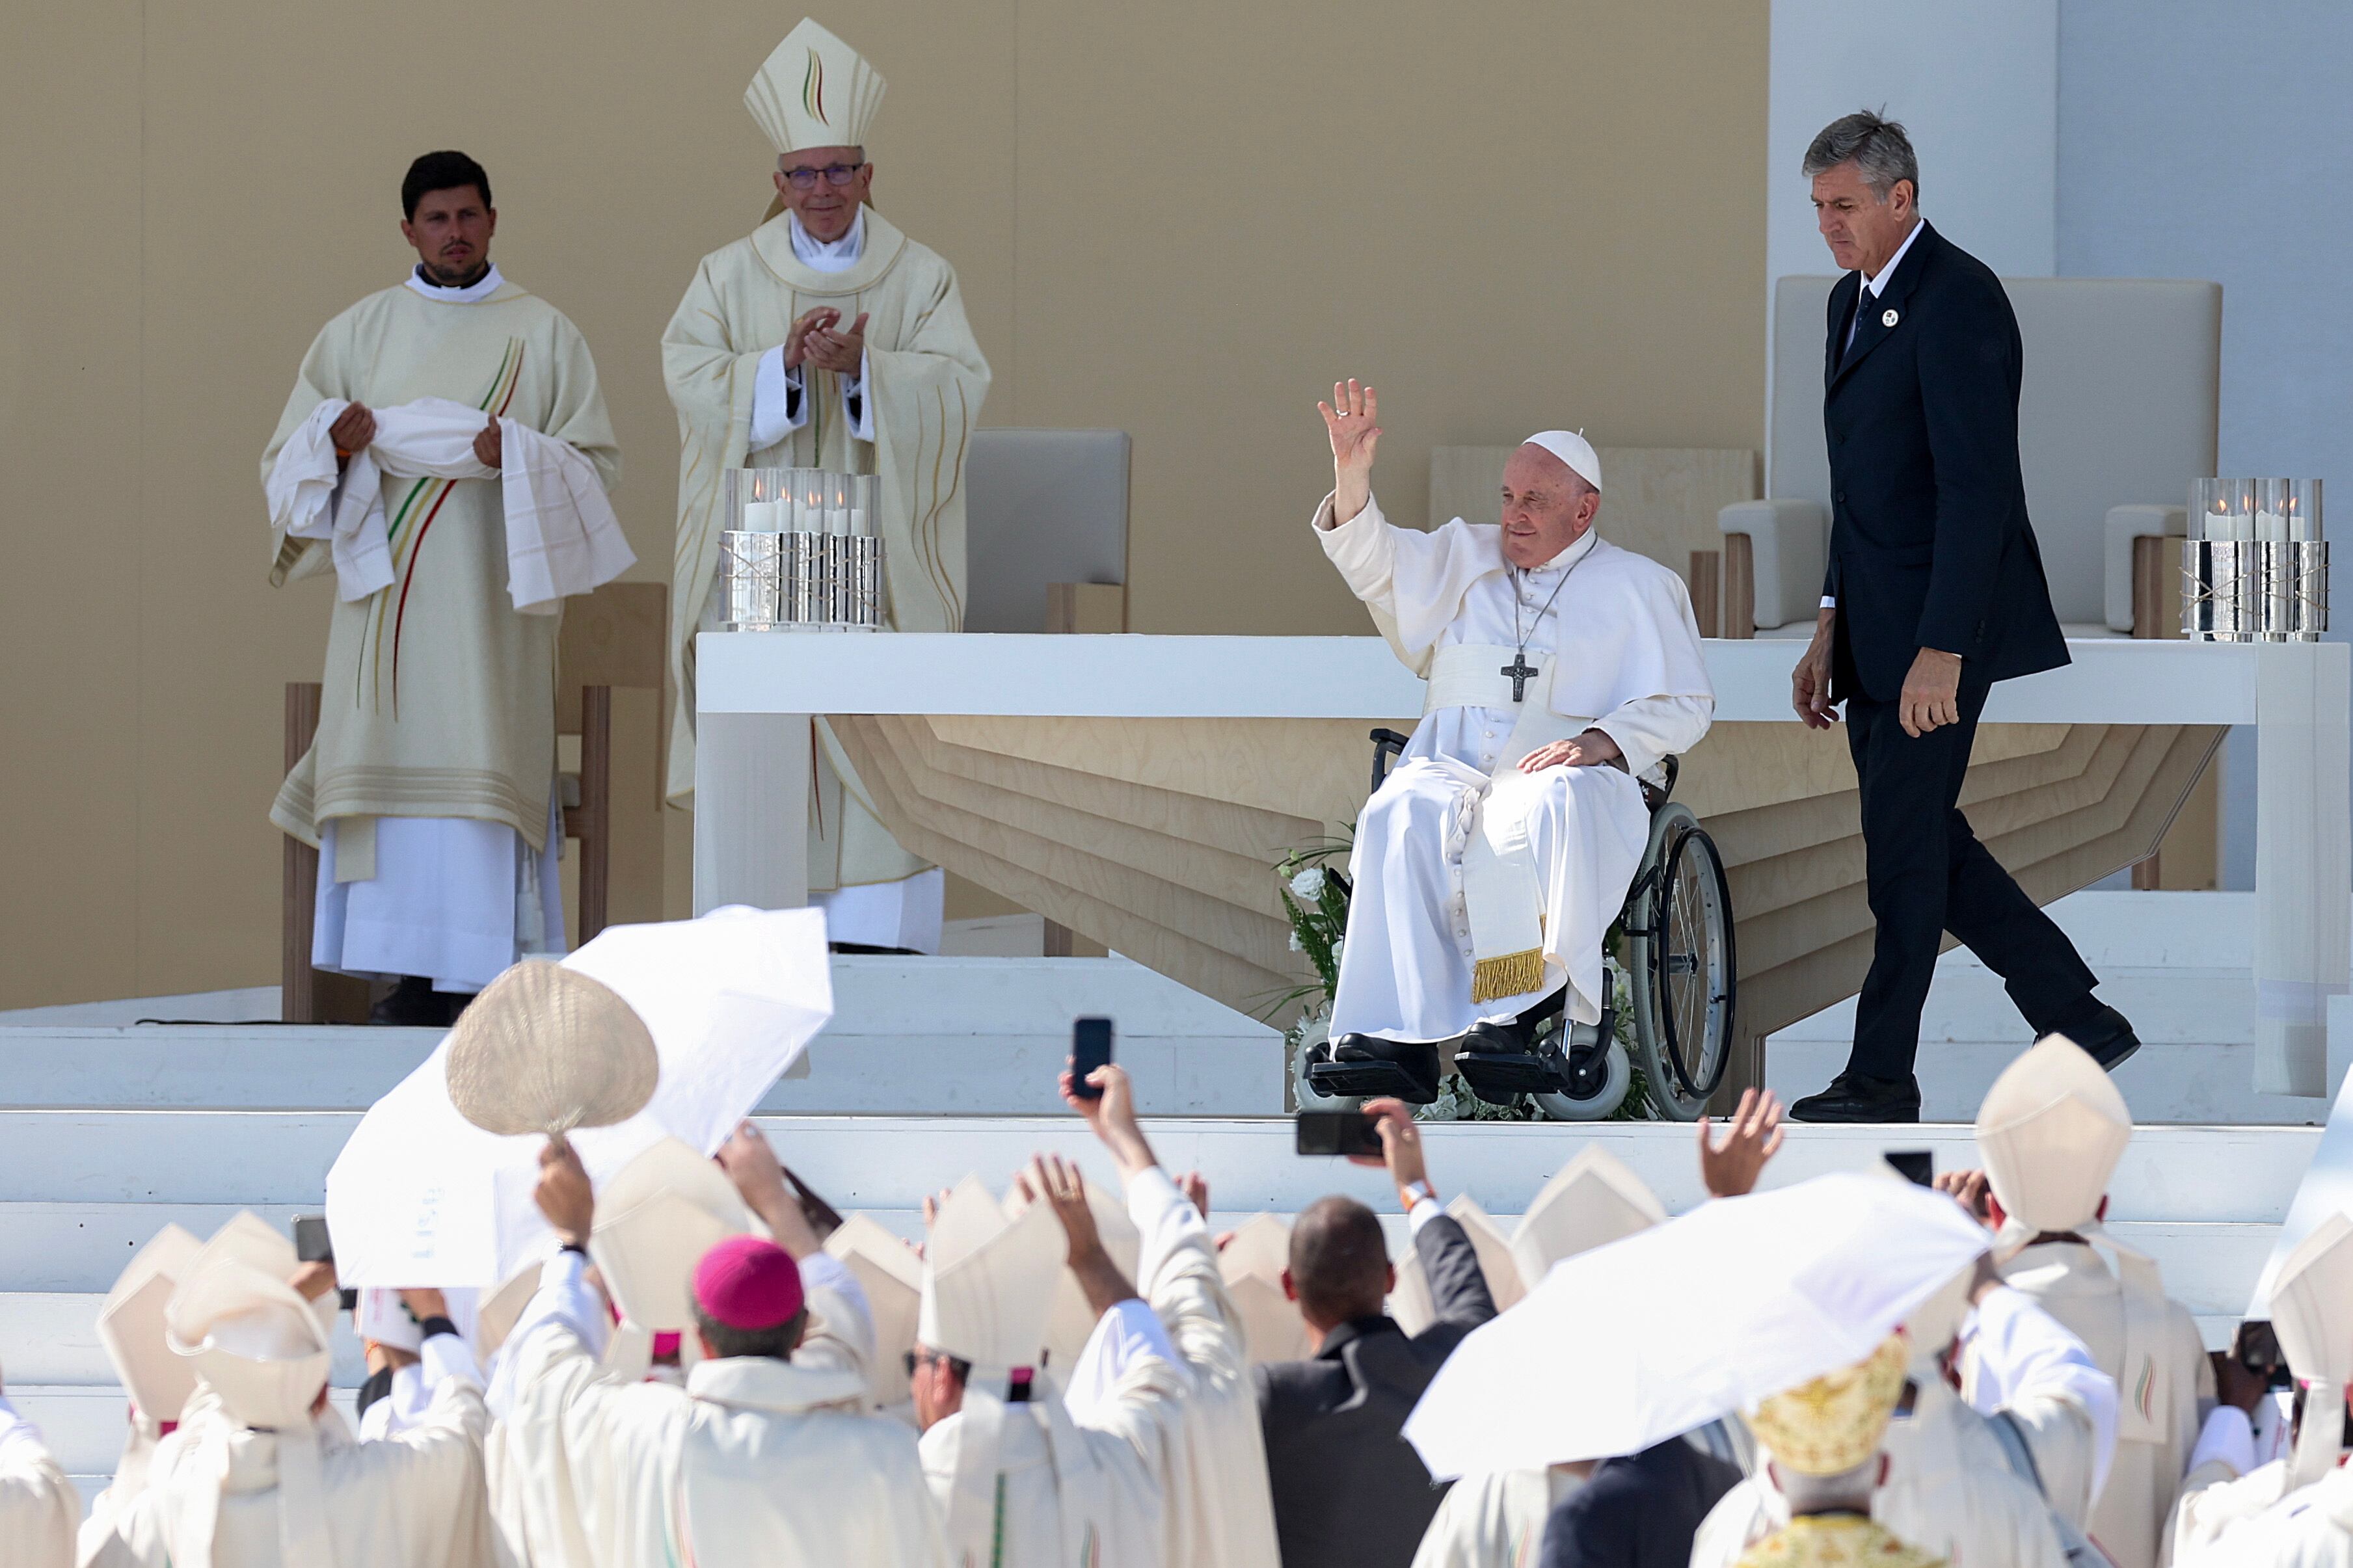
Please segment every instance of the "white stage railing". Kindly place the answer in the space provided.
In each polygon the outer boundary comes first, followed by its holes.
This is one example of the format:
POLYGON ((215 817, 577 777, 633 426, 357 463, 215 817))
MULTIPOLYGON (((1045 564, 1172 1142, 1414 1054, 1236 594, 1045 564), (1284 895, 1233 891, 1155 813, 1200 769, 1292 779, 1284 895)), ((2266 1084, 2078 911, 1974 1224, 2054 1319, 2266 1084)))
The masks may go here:
MULTIPOLYGON (((793 908, 807 902, 806 823, 813 713, 1163 718, 1202 717, 1398 720, 1419 713, 1423 688, 1378 638, 910 634, 861 637, 709 632, 699 637, 694 896, 698 913, 727 903, 793 908)), ((2249 724, 2257 730, 2257 1091, 2321 1097, 2327 1093, 2327 998, 2347 990, 2353 943, 2353 648, 2338 644, 2240 645, 2112 639, 2071 641, 2071 666, 1995 687, 1985 723, 2249 724)), ((1710 640, 1705 647, 1721 721, 1798 721, 1789 705, 1789 671, 1803 644, 1768 640, 1710 640)))

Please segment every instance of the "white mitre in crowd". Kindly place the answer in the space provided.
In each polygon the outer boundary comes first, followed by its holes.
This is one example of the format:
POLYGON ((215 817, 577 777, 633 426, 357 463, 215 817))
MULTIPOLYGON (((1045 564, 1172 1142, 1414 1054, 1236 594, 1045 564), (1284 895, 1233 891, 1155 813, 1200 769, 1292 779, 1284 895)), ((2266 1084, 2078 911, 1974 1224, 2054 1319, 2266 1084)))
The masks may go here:
MULTIPOLYGON (((1355 889, 1332 1025, 1335 1060, 1349 1060, 1360 1039, 1428 1043, 1462 1037, 1477 1024, 1511 1025, 1564 987, 1569 1019, 1593 1025, 1604 1002, 1601 946, 1649 841, 1649 809, 1638 781, 1702 739, 1713 716, 1714 696, 1686 588, 1672 570, 1600 537, 1592 510, 1554 557, 1523 570, 1507 557, 1504 526, 1455 520, 1430 532, 1391 525, 1375 500, 1341 522, 1328 496, 1314 518, 1316 539, 1402 660, 1429 681, 1423 715, 1397 766, 1360 816, 1351 866, 1355 889), (1604 736, 1617 754, 1606 761, 1521 772, 1522 759, 1593 733, 1604 736)), ((1522 445, 1505 479, 1526 472, 1565 512, 1602 492, 1599 455, 1576 432, 1544 431, 1522 445)))
MULTIPOLYGON (((2000 1225, 1994 1249, 2003 1278, 2081 1340, 2118 1391, 2113 1460, 2091 1483, 2094 1498, 2084 1529, 2122 1568, 2158 1568, 2170 1520, 2214 1398, 2213 1373, 2192 1314, 2166 1297, 2156 1263, 2107 1233, 2100 1225, 2109 1180, 2132 1134, 2131 1114, 2109 1074, 2071 1040, 2048 1036, 2007 1068, 1986 1094, 1975 1132, 2000 1225), (2114 1268, 2100 1257, 2100 1247, 2115 1255, 2114 1268)), ((1981 1412, 2008 1405, 2010 1394, 1980 1335, 1964 1350, 1963 1394, 1981 1412)))
POLYGON ((2177 1514, 2172 1545, 2176 1568, 2318 1568, 2353 1564, 2353 1479, 2344 1467, 2346 1389, 2353 1380, 2353 1221, 2342 1213, 2329 1215, 2283 1262, 2270 1295, 2271 1322, 2301 1393, 2295 1443, 2292 1454, 2230 1479, 2227 1466, 2201 1467, 2191 1475, 2177 1514))
POLYGON ((1012 1215, 969 1175, 938 1205, 927 1241, 917 1352, 968 1363, 958 1408, 932 1421, 922 1439, 923 1468, 945 1519, 949 1552, 960 1563, 1001 1563, 1009 1568, 1083 1563, 1112 1568, 1157 1568, 1164 1561, 1163 1452, 1185 1384, 1183 1374, 1163 1359, 1148 1355, 1076 1421, 1040 1361, 1069 1248, 1062 1227, 1048 1205, 1031 1204, 1012 1215))
POLYGON ((715 1163, 675 1138, 663 1138, 632 1159, 600 1191, 589 1251, 620 1321, 603 1356, 607 1370, 627 1382, 651 1373, 654 1336, 680 1335, 680 1365, 674 1373, 664 1368, 660 1374, 677 1382, 700 1357, 690 1281, 698 1262, 719 1241, 753 1231, 752 1216, 732 1182, 715 1163))

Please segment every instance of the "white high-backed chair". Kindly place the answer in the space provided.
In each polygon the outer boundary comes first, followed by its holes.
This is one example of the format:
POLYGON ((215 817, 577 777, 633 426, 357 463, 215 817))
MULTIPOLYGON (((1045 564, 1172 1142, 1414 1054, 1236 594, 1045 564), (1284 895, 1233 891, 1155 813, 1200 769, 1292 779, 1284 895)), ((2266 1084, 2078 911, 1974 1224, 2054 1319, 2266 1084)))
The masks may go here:
MULTIPOLYGON (((2174 635, 2163 626, 2168 580, 2162 539, 2184 533, 2189 480, 2216 472, 2221 286, 2207 281, 2039 278, 2002 279, 2017 315, 2025 354, 2019 437, 2030 512, 2059 618, 2071 637, 2174 635)), ((1830 479, 1822 418, 1825 319, 1833 277, 1785 277, 1776 283, 1771 407, 1767 433, 1767 500, 1730 504, 1720 511, 1727 585, 1753 581, 1755 626, 1764 634, 1805 635, 1815 621, 1828 552, 1830 479)))
POLYGON ((973 632, 1124 631, 1131 438, 1122 430, 984 428, 975 431, 967 464, 966 536, 968 596, 963 629, 973 632))

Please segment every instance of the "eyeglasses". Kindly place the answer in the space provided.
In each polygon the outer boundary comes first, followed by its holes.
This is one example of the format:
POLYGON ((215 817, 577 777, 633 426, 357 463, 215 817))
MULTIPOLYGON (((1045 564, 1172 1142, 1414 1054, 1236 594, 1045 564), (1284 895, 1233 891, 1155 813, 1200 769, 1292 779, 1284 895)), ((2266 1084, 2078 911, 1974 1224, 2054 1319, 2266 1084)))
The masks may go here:
POLYGON ((783 172, 795 189, 806 192, 816 188, 820 175, 832 186, 844 187, 852 183, 866 165, 859 164, 835 163, 819 168, 796 168, 783 172))

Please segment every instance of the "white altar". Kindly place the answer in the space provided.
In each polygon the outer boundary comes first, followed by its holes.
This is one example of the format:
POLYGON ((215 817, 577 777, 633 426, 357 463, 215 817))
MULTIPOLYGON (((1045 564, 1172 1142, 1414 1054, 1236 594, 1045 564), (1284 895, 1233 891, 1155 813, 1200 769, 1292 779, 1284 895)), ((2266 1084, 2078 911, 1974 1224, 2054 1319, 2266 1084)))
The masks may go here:
MULTIPOLYGON (((941 635, 837 636, 706 632, 699 640, 694 896, 697 912, 733 902, 777 909, 807 902, 806 827, 814 715, 963 715, 1161 719, 1401 720, 1420 710, 1422 686, 1377 637, 941 635)), ((2258 767, 2255 973, 2261 1016, 2256 1088, 2269 1093, 2326 1095, 2327 998, 2347 991, 2353 942, 2353 649, 2339 644, 2232 645, 2116 639, 2071 641, 2072 665, 1995 688, 1985 724, 2254 725, 2258 767)), ((1789 670, 1803 645, 1787 641, 1712 640, 1705 646, 1722 722, 1798 722, 1789 704, 1789 670)))

